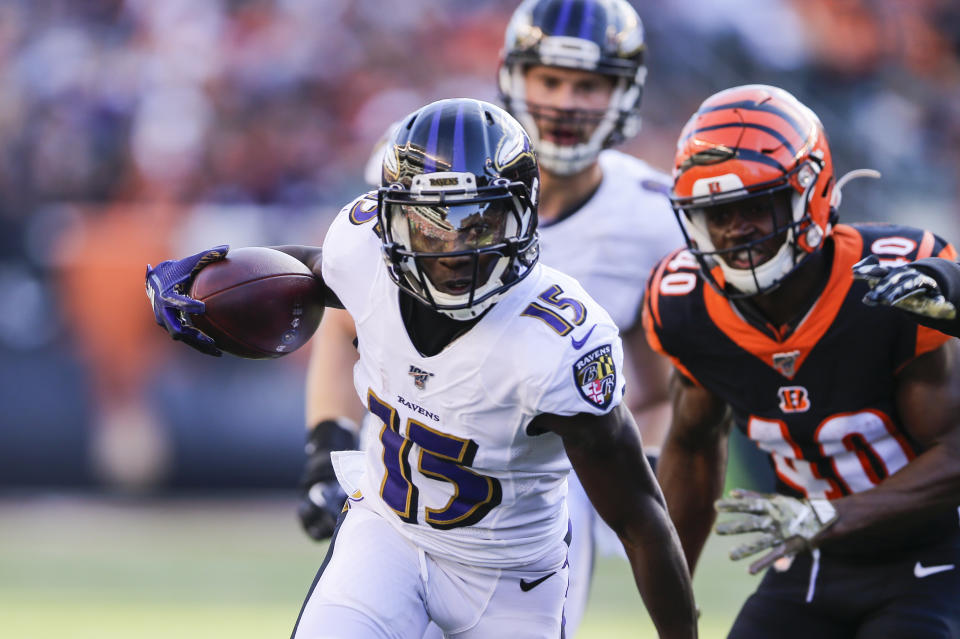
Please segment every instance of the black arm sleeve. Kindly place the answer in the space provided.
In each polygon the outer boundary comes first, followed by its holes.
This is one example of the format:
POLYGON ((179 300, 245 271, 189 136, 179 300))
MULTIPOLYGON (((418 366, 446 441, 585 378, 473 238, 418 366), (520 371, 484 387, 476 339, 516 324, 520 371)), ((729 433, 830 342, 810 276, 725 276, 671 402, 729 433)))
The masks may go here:
POLYGON ((358 448, 358 437, 354 426, 348 420, 342 421, 328 419, 320 422, 308 432, 305 450, 307 457, 307 463, 300 482, 302 488, 307 491, 314 483, 332 481, 336 479, 330 455, 331 451, 350 450, 358 448))
POLYGON ((323 301, 325 307, 330 307, 344 309, 344 306, 332 289, 331 289, 323 282, 321 269, 322 255, 322 251, 321 247, 297 245, 285 245, 281 246, 274 246, 268 247, 292 256, 307 266, 321 282, 323 289, 323 301))

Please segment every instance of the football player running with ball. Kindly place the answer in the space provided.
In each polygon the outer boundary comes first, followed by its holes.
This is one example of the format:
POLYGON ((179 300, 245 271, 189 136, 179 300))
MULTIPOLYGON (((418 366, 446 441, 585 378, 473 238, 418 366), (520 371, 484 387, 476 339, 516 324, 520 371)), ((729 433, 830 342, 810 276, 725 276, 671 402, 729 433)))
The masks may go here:
MULTIPOLYGON (((322 248, 284 247, 322 278, 330 303, 340 303, 356 322, 359 356, 353 382, 361 401, 382 426, 361 451, 335 454, 331 462, 349 498, 320 570, 301 611, 293 637, 419 638, 431 620, 449 637, 485 639, 502 635, 551 639, 562 636, 562 612, 568 577, 565 479, 572 465, 601 515, 619 535, 634 572, 635 581, 661 637, 696 637, 696 620, 689 574, 654 477, 645 461, 636 423, 623 403, 622 348, 615 323, 575 280, 540 263, 537 232, 538 168, 529 140, 520 125, 500 108, 476 100, 460 99, 431 103, 402 120, 384 155, 382 188, 347 205, 331 225, 322 248)), ((165 274, 192 273, 190 263, 165 262, 151 273, 158 316, 190 285, 181 278, 172 292, 165 274)))
POLYGON ((930 232, 900 225, 838 225, 836 212, 844 179, 835 180, 829 146, 819 118, 790 94, 772 86, 752 85, 725 90, 705 100, 680 134, 674 172, 673 199, 676 215, 688 239, 688 247, 662 260, 648 285, 643 319, 652 346, 672 359, 676 369, 672 422, 657 473, 691 568, 695 565, 718 511, 729 514, 716 526, 719 534, 758 533, 731 551, 732 559, 758 555, 748 570, 753 574, 772 566, 740 612, 729 635, 733 639, 934 638, 960 637, 960 391, 956 340, 916 324, 904 314, 861 304, 869 285, 853 278, 852 266, 872 253, 885 262, 956 256, 952 247, 930 232), (713 504, 722 491, 730 421, 768 454, 778 481, 775 495, 739 490, 713 504))
MULTIPOLYGON (((630 385, 624 399, 640 427, 647 456, 653 462, 669 420, 668 382, 670 365, 648 347, 639 321, 641 302, 647 274, 659 258, 683 243, 672 217, 668 201, 669 178, 638 159, 608 148, 637 134, 640 122, 639 109, 646 73, 644 31, 639 17, 626 0, 527 0, 516 9, 507 27, 499 77, 500 99, 530 135, 541 169, 542 181, 538 211, 542 261, 576 278, 585 289, 607 311, 622 333, 626 372, 630 385)), ((307 533, 319 540, 330 536, 343 500, 333 476, 328 452, 351 447, 364 412, 342 372, 351 368, 356 359, 354 322, 345 312, 328 311, 315 341, 307 384, 308 464, 303 478, 304 498, 298 511, 307 533)), ((617 550, 619 544, 600 519, 576 477, 570 476, 568 501, 572 526, 570 561, 571 580, 565 610, 567 637, 573 637, 587 604, 597 538, 602 551, 617 550)))

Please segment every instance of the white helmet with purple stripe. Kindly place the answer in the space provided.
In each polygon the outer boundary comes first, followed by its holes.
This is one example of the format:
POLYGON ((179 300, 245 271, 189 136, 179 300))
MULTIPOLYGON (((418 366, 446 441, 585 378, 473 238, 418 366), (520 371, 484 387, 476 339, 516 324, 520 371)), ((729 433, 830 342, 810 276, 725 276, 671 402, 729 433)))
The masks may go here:
POLYGON ((518 119, 531 136, 540 164, 552 173, 567 175, 582 171, 595 161, 600 151, 636 135, 640 127, 639 107, 646 75, 644 30, 639 16, 627 0, 525 0, 515 11, 507 27, 499 75, 500 95, 506 109, 518 119), (530 103, 527 98, 524 76, 525 70, 534 64, 590 71, 611 77, 616 81, 606 110, 557 110, 530 103), (544 121, 566 122, 594 127, 587 141, 569 145, 543 140, 535 118, 544 121))

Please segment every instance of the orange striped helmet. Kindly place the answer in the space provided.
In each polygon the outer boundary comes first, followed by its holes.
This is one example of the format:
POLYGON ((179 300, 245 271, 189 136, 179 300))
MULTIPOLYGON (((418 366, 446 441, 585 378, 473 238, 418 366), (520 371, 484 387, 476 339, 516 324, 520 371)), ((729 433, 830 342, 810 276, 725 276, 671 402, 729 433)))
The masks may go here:
POLYGON ((702 273, 713 286, 729 297, 741 297, 771 291, 808 256, 822 247, 824 239, 830 234, 835 217, 833 194, 835 182, 831 155, 825 132, 818 117, 788 92, 772 86, 747 85, 721 91, 704 101, 685 126, 678 141, 673 177, 672 202, 691 251, 700 263, 702 273), (703 212, 712 206, 725 205, 742 199, 773 195, 784 191, 789 192, 793 218, 787 224, 775 226, 773 234, 755 241, 722 251, 715 249, 706 230, 703 212), (746 250, 777 235, 786 237, 778 253, 761 263, 754 264, 751 256, 749 268, 731 268, 723 258, 726 253, 746 250), (717 266, 722 271, 724 283, 718 281, 717 266))

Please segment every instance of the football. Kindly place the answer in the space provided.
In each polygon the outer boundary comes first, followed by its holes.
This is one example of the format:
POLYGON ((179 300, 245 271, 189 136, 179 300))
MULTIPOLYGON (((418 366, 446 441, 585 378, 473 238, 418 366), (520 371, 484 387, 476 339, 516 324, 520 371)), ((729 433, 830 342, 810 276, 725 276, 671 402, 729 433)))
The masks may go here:
POLYGON ((205 303, 204 314, 189 316, 191 323, 215 342, 222 351, 241 357, 255 359, 277 358, 296 350, 308 341, 318 326, 324 311, 321 283, 306 266, 296 259, 282 252, 262 247, 230 249, 225 259, 209 264, 198 273, 191 286, 190 296, 205 303))

